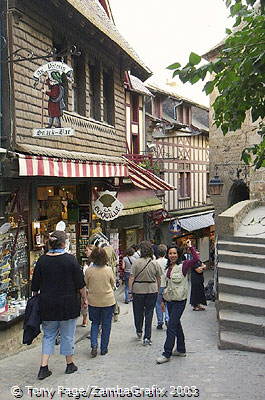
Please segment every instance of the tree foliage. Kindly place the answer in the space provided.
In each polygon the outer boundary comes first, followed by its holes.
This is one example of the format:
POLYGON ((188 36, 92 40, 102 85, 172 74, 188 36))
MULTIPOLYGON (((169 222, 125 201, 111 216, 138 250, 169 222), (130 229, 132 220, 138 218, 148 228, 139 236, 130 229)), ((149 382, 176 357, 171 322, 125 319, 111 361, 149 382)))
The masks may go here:
MULTIPOLYGON (((265 16, 264 12, 265 6, 265 0, 260 0, 260 7, 255 6, 256 0, 226 0, 226 5, 230 10, 230 15, 236 19, 232 30, 226 29, 227 36, 218 53, 218 58, 199 67, 202 57, 192 52, 187 63, 183 68, 178 62, 166 67, 173 71, 173 77, 178 76, 183 83, 189 82, 193 84, 201 80, 206 82, 203 90, 207 95, 217 88, 217 96, 213 104, 214 114, 214 121, 217 127, 220 127, 223 133, 240 129, 246 117, 246 113, 250 110, 253 122, 265 118, 265 16)), ((265 127, 264 122, 260 122, 258 132, 261 137, 261 143, 245 149, 242 153, 242 159, 245 163, 254 164, 256 169, 265 166, 265 127)))

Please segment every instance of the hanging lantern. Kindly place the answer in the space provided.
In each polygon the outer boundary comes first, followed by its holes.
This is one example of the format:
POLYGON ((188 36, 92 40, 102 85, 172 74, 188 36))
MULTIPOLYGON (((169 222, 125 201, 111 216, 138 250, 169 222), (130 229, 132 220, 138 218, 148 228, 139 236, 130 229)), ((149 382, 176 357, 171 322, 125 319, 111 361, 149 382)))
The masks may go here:
POLYGON ((217 174, 209 181, 208 188, 209 186, 209 195, 220 195, 222 192, 223 187, 224 183, 223 182, 217 174))

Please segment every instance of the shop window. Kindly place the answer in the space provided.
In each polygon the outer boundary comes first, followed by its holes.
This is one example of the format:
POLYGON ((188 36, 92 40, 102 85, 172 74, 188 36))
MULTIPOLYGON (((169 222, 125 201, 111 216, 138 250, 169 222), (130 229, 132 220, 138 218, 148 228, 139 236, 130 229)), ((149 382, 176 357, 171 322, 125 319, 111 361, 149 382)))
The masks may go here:
POLYGON ((72 99, 73 111, 81 115, 85 116, 86 112, 85 113, 86 107, 86 85, 85 62, 85 58, 83 54, 79 56, 72 56, 72 62, 74 81, 72 85, 72 99))
POLYGON ((114 125, 114 89, 113 72, 108 71, 104 70, 103 73, 103 115, 104 121, 108 123, 110 125, 114 125))
POLYGON ((138 123, 139 121, 139 95, 134 93, 131 93, 131 118, 132 122, 134 122, 138 123))
POLYGON ((100 65, 97 61, 94 65, 89 65, 89 95, 90 117, 94 119, 99 121, 101 120, 100 103, 100 87, 101 83, 100 76, 100 65))
POLYGON ((184 124, 189 125, 191 124, 191 107, 187 105, 183 104, 180 104, 176 109, 176 117, 177 121, 184 124))
POLYGON ((191 176, 190 172, 180 172, 179 175, 179 194, 180 198, 186 198, 191 196, 191 176))

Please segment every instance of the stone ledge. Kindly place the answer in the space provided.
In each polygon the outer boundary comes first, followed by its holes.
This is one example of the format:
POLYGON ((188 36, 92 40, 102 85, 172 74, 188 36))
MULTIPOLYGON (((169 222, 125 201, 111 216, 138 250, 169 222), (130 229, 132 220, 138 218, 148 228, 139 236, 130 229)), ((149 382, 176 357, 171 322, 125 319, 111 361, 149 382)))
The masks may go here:
POLYGON ((218 232, 220 236, 228 236, 226 235, 234 236, 235 233, 242 221, 246 216, 252 209, 256 208, 262 204, 259 200, 246 200, 238 203, 226 210, 218 216, 218 220, 217 224, 218 228, 218 232))

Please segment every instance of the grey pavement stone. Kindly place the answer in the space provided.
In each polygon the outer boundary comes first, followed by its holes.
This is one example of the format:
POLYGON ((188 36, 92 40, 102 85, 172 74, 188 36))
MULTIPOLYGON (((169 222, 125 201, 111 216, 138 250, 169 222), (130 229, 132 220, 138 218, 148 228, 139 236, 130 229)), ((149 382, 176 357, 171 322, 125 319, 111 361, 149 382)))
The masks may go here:
MULTIPOLYGON (((187 353, 187 358, 172 357, 169 363, 158 365, 154 361, 162 353, 165 336, 165 330, 156 330, 156 317, 153 322, 153 345, 144 347, 136 339, 133 323, 132 304, 126 305, 122 303, 123 298, 120 294, 121 315, 118 322, 113 323, 110 345, 108 354, 91 359, 89 355, 90 349, 89 340, 85 337, 88 329, 77 327, 77 338, 82 339, 76 343, 75 359, 79 369, 76 373, 69 375, 64 375, 65 365, 64 357, 58 355, 59 349, 56 345, 56 354, 51 357, 49 366, 53 373, 50 377, 41 382, 35 378, 39 367, 40 351, 41 347, 30 348, 16 355, 0 360, 0 400, 12 400, 16 398, 10 393, 10 388, 16 385, 24 391, 23 399, 47 398, 60 399, 79 398, 73 394, 71 397, 58 393, 58 387, 70 388, 74 394, 74 388, 85 388, 89 385, 105 388, 126 388, 135 387, 150 388, 155 385, 168 391, 166 399, 182 398, 191 399, 196 397, 180 396, 172 397, 178 386, 196 386, 199 390, 199 400, 206 400, 218 399, 223 400, 265 400, 265 359, 263 354, 226 350, 218 350, 217 345, 217 324, 214 303, 210 302, 206 312, 193 312, 188 304, 183 316, 183 327, 186 339, 187 353), (42 393, 31 394, 26 385, 38 389, 42 388, 42 393), (57 392, 53 397, 49 396, 47 390, 52 389, 57 392)), ((125 398, 111 395, 106 397, 100 396, 96 398, 104 399, 125 398)), ((131 397, 131 399, 150 399, 147 395, 139 397, 131 397)), ((79 396, 82 400, 89 397, 79 396)))

